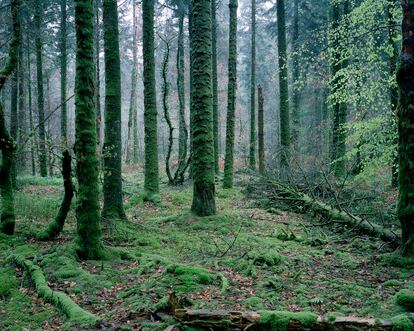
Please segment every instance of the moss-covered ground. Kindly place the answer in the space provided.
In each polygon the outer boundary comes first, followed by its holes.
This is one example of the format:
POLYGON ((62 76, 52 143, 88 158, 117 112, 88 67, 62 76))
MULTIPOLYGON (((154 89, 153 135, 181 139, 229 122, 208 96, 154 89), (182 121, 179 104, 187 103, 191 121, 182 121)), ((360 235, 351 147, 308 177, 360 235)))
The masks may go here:
POLYGON ((345 232, 339 234, 318 226, 313 218, 273 210, 269 212, 253 207, 254 203, 243 196, 241 186, 225 191, 218 184, 217 199, 218 214, 214 217, 196 218, 189 213, 192 196, 191 185, 175 188, 162 184, 161 189, 162 203, 158 205, 143 201, 143 179, 132 172, 125 175, 125 206, 128 216, 128 221, 104 225, 104 242, 109 252, 117 252, 118 257, 101 262, 77 260, 73 252, 72 239, 77 228, 72 210, 59 240, 51 242, 39 242, 33 239, 35 234, 44 228, 57 212, 63 192, 61 179, 23 178, 19 180, 20 190, 16 193, 17 231, 14 237, 0 236, 0 330, 20 330, 24 328, 33 330, 70 329, 75 327, 67 323, 63 314, 37 297, 23 272, 5 262, 12 253, 23 254, 41 267, 51 288, 65 292, 82 307, 104 319, 104 328, 162 330, 174 323, 163 311, 170 293, 175 292, 185 306, 210 309, 271 310, 323 314, 334 313, 346 315, 381 318, 391 318, 399 315, 406 316, 413 309, 414 273, 414 261, 401 259, 390 253, 383 242, 345 232))

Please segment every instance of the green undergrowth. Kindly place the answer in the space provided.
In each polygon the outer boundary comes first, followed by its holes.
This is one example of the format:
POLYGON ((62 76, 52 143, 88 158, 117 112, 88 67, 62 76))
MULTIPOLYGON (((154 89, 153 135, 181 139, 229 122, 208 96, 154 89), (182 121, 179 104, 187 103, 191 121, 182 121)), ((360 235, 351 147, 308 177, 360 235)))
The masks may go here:
MULTIPOLYGON (((125 174, 125 204, 128 220, 103 225, 103 239, 107 252, 105 261, 79 261, 74 253, 72 239, 76 230, 76 223, 72 212, 58 241, 41 243, 31 239, 30 233, 46 226, 55 215, 63 192, 57 182, 34 178, 21 180, 22 189, 17 194, 17 237, 0 236, 0 262, 5 261, 9 254, 22 254, 41 267, 51 287, 65 292, 86 309, 96 312, 106 321, 132 328, 119 320, 134 322, 134 315, 144 330, 164 330, 169 324, 142 317, 166 311, 169 294, 174 291, 185 306, 194 308, 269 311, 263 315, 263 329, 282 330, 290 320, 311 324, 315 315, 335 314, 369 317, 394 318, 402 330, 409 330, 409 311, 399 303, 397 292, 403 290, 414 291, 414 281, 411 276, 414 262, 389 253, 383 243, 366 237, 355 237, 334 233, 325 228, 314 226, 313 219, 278 211, 269 212, 255 208, 252 202, 245 199, 238 187, 227 191, 217 187, 218 215, 207 217, 196 217, 189 212, 192 199, 192 186, 172 187, 165 184, 161 185, 161 202, 156 204, 143 200, 143 181, 141 176, 125 174), (281 313, 300 310, 301 314, 281 313)), ((20 278, 15 276, 8 282, 0 282, 0 305, 18 297, 20 278)), ((48 317, 41 313, 33 316, 34 320, 22 319, 20 326, 32 329, 42 329, 41 325, 48 317)), ((6 265, 0 265, 4 274, 13 276, 13 269, 6 265)), ((51 317, 58 314, 54 308, 45 306, 51 317)), ((12 318, 17 317, 7 308, 6 314, 12 318)), ((30 304, 21 313, 30 314, 30 304)))

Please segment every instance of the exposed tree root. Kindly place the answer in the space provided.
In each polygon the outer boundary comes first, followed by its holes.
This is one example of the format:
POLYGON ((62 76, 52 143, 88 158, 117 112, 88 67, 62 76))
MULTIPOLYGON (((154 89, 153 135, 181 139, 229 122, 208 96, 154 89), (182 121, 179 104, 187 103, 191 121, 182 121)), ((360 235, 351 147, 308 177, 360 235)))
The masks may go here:
POLYGON ((322 216, 324 219, 341 223, 348 226, 366 235, 376 237, 388 243, 395 248, 399 245, 400 239, 397 234, 384 228, 380 225, 374 224, 358 216, 352 214, 344 210, 340 210, 302 192, 290 185, 270 180, 266 180, 266 186, 269 188, 272 200, 281 200, 289 203, 285 204, 295 210, 300 210, 303 212, 310 209, 315 213, 322 216))
POLYGON ((294 313, 290 312, 268 311, 248 312, 217 310, 218 311, 208 310, 175 309, 175 318, 182 323, 194 327, 217 330, 313 330, 324 331, 355 330, 403 330, 407 326, 414 326, 409 318, 405 316, 400 316, 390 320, 369 319, 354 317, 336 317, 330 318, 307 312, 294 313))
POLYGON ((29 275, 35 286, 38 295, 61 310, 68 318, 70 323, 81 325, 82 327, 93 326, 97 325, 102 319, 83 309, 65 294, 61 292, 52 290, 48 285, 44 275, 39 266, 19 255, 12 255, 9 260, 25 270, 29 275))

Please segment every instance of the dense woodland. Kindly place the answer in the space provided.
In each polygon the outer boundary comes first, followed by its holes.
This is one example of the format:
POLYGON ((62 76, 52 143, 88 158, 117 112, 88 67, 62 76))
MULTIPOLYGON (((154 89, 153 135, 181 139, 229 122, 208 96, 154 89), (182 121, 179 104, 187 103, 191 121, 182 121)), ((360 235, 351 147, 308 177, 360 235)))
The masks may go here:
POLYGON ((414 330, 414 0, 0 0, 0 330, 17 330, 414 330))

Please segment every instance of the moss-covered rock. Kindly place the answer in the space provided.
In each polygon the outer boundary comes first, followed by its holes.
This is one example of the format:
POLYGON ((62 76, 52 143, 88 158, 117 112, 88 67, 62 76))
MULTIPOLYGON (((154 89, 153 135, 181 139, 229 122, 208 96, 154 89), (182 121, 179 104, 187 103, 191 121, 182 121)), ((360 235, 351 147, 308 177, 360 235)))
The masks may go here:
POLYGON ((414 325, 413 321, 406 315, 403 314, 393 317, 392 319, 392 323, 394 327, 395 330, 402 331, 413 331, 414 329, 414 325))
POLYGON ((396 295, 396 301, 398 305, 402 307, 406 310, 412 312, 414 312, 414 292, 411 291, 406 289, 401 289, 396 295))

